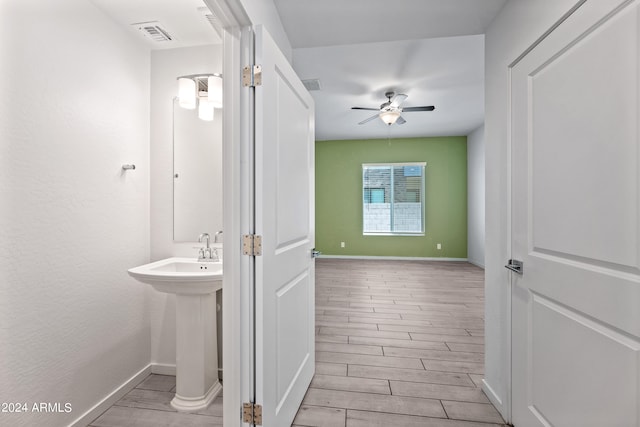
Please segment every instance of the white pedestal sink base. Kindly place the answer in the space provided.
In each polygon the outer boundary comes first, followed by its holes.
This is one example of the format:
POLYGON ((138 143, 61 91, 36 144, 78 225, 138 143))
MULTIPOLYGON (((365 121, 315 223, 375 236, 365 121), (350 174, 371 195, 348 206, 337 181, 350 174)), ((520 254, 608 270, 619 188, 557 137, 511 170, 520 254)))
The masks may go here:
POLYGON ((218 365, 216 331, 216 292, 210 294, 190 295, 176 294, 176 394, 171 403, 174 408, 180 411, 192 412, 206 408, 220 392, 222 388, 218 380, 218 365))
POLYGON ((187 398, 180 396, 177 392, 171 402, 171 406, 181 412, 193 412, 206 409, 220 393, 222 390, 222 385, 217 381, 206 394, 199 398, 187 398))

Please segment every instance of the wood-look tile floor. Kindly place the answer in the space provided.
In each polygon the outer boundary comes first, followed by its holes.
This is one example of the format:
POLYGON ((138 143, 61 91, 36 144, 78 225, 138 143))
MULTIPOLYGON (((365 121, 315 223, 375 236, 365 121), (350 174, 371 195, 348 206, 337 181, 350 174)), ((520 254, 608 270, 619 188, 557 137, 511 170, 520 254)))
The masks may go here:
POLYGON ((89 427, 199 427, 222 426, 223 417, 222 394, 217 397, 207 409, 194 413, 180 413, 171 407, 170 403, 175 393, 175 376, 158 375, 152 374, 90 424, 89 427))
MULTIPOLYGON (((503 425, 503 420, 479 387, 483 374, 484 346, 483 332, 484 288, 483 270, 466 263, 448 262, 396 261, 318 259, 316 265, 316 374, 294 421, 294 427, 497 427, 503 425)), ((175 389, 175 376, 152 375, 90 424, 91 427, 204 427, 222 425, 222 396, 218 397, 208 409, 194 414, 177 413, 170 405, 175 389)))
POLYGON ((423 426, 428 427, 496 427, 505 422, 480 389, 483 372, 484 350, 484 271, 468 263, 448 262, 358 260, 318 259, 316 265, 316 373, 294 422, 294 426, 351 427, 423 426))

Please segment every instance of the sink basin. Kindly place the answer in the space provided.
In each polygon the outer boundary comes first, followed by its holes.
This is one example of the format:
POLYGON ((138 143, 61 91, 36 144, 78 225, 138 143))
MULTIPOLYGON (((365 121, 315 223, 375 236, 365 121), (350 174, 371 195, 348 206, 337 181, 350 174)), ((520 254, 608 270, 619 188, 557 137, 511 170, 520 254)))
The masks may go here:
POLYGON ((194 258, 186 258, 174 257, 136 267, 128 270, 129 275, 141 282, 152 285, 159 292, 186 295, 200 295, 212 293, 222 288, 222 279, 223 275, 222 262, 199 262, 194 258))

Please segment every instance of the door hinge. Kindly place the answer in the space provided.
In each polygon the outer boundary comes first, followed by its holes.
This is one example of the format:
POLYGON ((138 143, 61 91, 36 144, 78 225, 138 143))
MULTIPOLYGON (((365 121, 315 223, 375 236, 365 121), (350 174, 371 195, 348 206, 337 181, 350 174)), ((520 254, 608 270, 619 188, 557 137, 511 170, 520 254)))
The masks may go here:
POLYGON ((243 235, 243 255, 254 256, 262 256, 262 236, 258 235, 243 235))
POLYGON ((244 66, 242 74, 242 81, 243 87, 254 87, 262 85, 262 70, 261 65, 254 65, 252 66, 244 66))
POLYGON ((243 414, 242 418, 244 423, 247 423, 255 425, 262 425, 262 406, 258 404, 252 403, 243 403, 243 414))

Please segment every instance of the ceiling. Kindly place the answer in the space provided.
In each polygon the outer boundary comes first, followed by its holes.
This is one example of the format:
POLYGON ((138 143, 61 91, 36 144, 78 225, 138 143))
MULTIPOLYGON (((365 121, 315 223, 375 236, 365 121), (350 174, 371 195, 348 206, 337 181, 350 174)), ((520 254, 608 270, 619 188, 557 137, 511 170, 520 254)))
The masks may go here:
POLYGON ((484 122, 484 32, 507 0, 358 0, 274 0, 286 32, 293 47, 293 66, 301 79, 320 79, 321 91, 312 91, 316 109, 316 140, 463 135, 467 135, 484 122), (384 95, 386 91, 408 94, 404 107, 434 105, 434 112, 403 112, 406 124, 388 126, 377 119, 362 125, 357 123, 373 115, 376 111, 353 111, 351 106, 378 107, 387 100, 384 95))
POLYGON ((160 49, 167 49, 221 43, 221 39, 200 9, 206 7, 203 0, 89 0, 136 38, 153 50, 160 49), (172 40, 168 41, 157 42, 145 37, 141 31, 131 24, 158 20, 162 26, 171 36, 172 40))
MULTIPOLYGON (((467 135, 484 122, 484 32, 507 0, 344 0, 273 0, 293 49, 293 66, 301 79, 320 79, 321 90, 311 92, 316 104, 316 136, 317 140, 462 135, 467 135), (353 111, 352 106, 378 108, 386 99, 383 94, 388 91, 407 94, 403 107, 435 105, 434 112, 404 112, 405 124, 388 126, 377 119, 362 125, 356 124, 376 111, 353 111)), ((151 50, 220 43, 220 38, 199 9, 205 6, 203 0, 89 0, 140 39, 144 37, 129 24, 146 21, 160 21, 176 40, 169 42, 147 42, 151 50)))
POLYGON ((321 90, 311 92, 315 101, 316 115, 316 140, 322 140, 461 135, 467 135, 484 122, 484 36, 477 35, 406 41, 399 41, 298 49, 294 50, 293 63, 298 75, 303 79, 319 78, 321 90), (377 108, 387 100, 384 95, 388 90, 409 95, 402 107, 434 105, 436 110, 429 112, 403 112, 406 124, 388 126, 379 119, 358 126, 359 122, 375 114, 375 111, 350 110, 352 106, 377 108))
POLYGON ((318 1, 302 0, 274 0, 286 32, 293 48, 300 48, 391 41, 483 34, 507 0, 322 0, 318 1))

